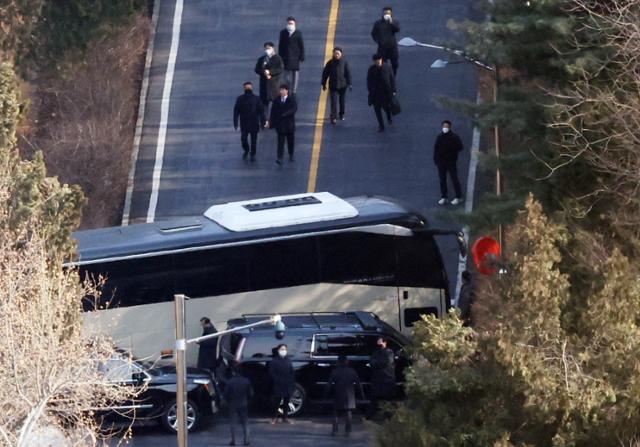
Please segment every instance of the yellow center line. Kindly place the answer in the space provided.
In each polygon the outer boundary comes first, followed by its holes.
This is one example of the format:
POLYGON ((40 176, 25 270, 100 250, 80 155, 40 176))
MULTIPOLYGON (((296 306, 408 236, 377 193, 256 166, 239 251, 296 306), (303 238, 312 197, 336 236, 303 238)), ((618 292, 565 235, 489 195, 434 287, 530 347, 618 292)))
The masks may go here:
MULTIPOLYGON (((328 93, 321 88, 316 117, 316 124, 312 149, 308 184, 307 188, 307 192, 314 192, 316 188, 323 132, 324 120, 326 109, 328 93)), ((323 63, 332 57, 334 45, 339 6, 340 0, 331 0, 331 4, 329 16, 324 58, 323 63)))

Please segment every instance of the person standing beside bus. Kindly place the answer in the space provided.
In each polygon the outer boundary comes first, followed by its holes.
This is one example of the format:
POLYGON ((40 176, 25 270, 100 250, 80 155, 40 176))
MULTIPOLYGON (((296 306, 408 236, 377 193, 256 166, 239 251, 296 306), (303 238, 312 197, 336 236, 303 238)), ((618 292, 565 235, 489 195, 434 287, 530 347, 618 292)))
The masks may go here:
POLYGON ((338 363, 336 368, 332 371, 326 386, 325 393, 326 397, 333 388, 334 395, 333 402, 333 411, 334 417, 331 435, 334 436, 339 432, 339 417, 342 413, 345 417, 345 434, 349 435, 351 431, 352 421, 352 411, 356 409, 355 387, 358 387, 361 396, 364 400, 364 395, 363 388, 357 373, 353 368, 349 366, 346 355, 340 354, 338 357, 338 363))
MULTIPOLYGON (((197 363, 197 367, 203 369, 207 370, 213 374, 217 363, 217 338, 210 338, 210 339, 199 342, 199 350, 197 363)), ((203 336, 209 335, 217 332, 216 328, 207 317, 201 317, 200 322, 203 329, 202 337, 203 336)))
POLYGON ((288 82, 293 94, 297 93, 299 78, 299 73, 300 65, 305 59, 305 51, 302 33, 296 29, 296 19, 288 16, 286 28, 280 31, 278 51, 283 61, 285 70, 287 74, 288 82))
POLYGON ((370 405, 367 414, 367 418, 372 418, 378 410, 378 405, 379 401, 390 400, 395 397, 396 380, 395 371, 395 356, 393 351, 387 347, 387 340, 380 336, 377 340, 377 347, 371 355, 369 363, 371 370, 371 388, 370 405))
POLYGON ((273 406, 274 414, 271 424, 276 424, 278 420, 280 411, 282 414, 282 418, 283 422, 291 424, 292 422, 288 419, 289 403, 290 399, 295 387, 295 378, 293 366, 291 361, 287 356, 288 350, 286 344, 279 344, 276 349, 276 354, 271 361, 268 369, 271 386, 271 401, 273 406))

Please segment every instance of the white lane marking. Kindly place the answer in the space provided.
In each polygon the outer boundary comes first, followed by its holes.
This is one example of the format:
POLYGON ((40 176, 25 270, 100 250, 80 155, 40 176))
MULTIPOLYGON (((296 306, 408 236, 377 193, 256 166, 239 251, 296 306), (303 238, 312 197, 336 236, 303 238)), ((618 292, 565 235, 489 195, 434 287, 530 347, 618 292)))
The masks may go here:
POLYGON ((157 27, 160 4, 160 0, 155 0, 152 15, 152 22, 145 62, 143 77, 140 94, 138 114, 133 143, 133 149, 131 157, 131 165, 128 180, 122 219, 122 226, 127 226, 129 222, 136 167, 139 152, 146 108, 146 102, 148 94, 150 68, 152 63, 154 44, 157 27))
POLYGON ((184 0, 176 0, 173 22, 171 43, 162 97, 160 122, 159 127, 154 167, 152 177, 152 187, 146 221, 149 223, 154 221, 158 198, 166 139, 170 103, 170 99, 177 55, 179 47, 180 33, 184 0))
MULTIPOLYGON (((469 165, 467 181, 465 204, 465 213, 470 214, 473 209, 473 202, 477 168, 479 156, 480 138, 480 130, 476 125, 473 130, 469 165)), ((457 278, 455 296, 453 306, 457 306, 462 283, 462 273, 466 268, 466 262, 467 258, 459 255, 457 278)), ((466 245, 468 246, 469 236, 469 229, 467 225, 463 229, 464 237, 466 245)), ((476 103, 481 104, 481 95, 478 91, 476 103)))

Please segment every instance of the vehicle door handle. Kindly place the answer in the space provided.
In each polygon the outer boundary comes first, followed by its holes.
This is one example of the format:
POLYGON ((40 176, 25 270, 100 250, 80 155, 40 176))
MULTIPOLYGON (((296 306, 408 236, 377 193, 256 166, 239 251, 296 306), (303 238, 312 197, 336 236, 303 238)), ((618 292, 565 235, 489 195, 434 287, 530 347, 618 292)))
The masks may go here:
POLYGON ((318 363, 317 366, 322 367, 327 367, 332 366, 328 363, 318 363))

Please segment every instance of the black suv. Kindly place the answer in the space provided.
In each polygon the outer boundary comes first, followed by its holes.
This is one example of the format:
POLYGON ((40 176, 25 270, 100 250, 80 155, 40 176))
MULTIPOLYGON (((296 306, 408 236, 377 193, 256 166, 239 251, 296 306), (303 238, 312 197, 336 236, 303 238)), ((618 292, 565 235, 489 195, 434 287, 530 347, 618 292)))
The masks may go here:
MULTIPOLYGON (((397 397, 403 394, 404 370, 409 364, 406 348, 409 343, 408 339, 373 313, 356 312, 282 314, 282 319, 287 328, 283 339, 279 340, 274 337, 273 329, 269 327, 252 329, 222 337, 220 347, 223 370, 234 360, 242 363, 243 373, 251 379, 255 391, 254 404, 266 405, 269 394, 268 364, 275 354, 275 347, 281 343, 287 344, 289 356, 294 366, 296 378, 296 388, 290 403, 290 414, 298 414, 309 403, 320 404, 324 403, 324 390, 330 374, 336 363, 339 354, 345 354, 361 379, 366 396, 368 396, 371 371, 369 364, 370 355, 376 347, 377 338, 382 336, 388 339, 388 347, 394 351, 396 359, 397 397)), ((245 315, 228 321, 228 328, 238 327, 270 317, 266 315, 245 315)))
MULTIPOLYGON (((156 420, 167 430, 175 433, 177 423, 176 402, 176 391, 177 383, 175 366, 160 366, 146 362, 130 359, 127 353, 122 353, 98 364, 98 368, 110 380, 123 386, 143 387, 141 394, 137 396, 134 402, 123 402, 107 411, 98 411, 99 415, 103 417, 121 417, 156 420)), ((203 416, 212 415, 215 410, 215 393, 212 378, 208 371, 192 368, 187 368, 187 424, 189 432, 197 429, 201 423, 203 416)))

